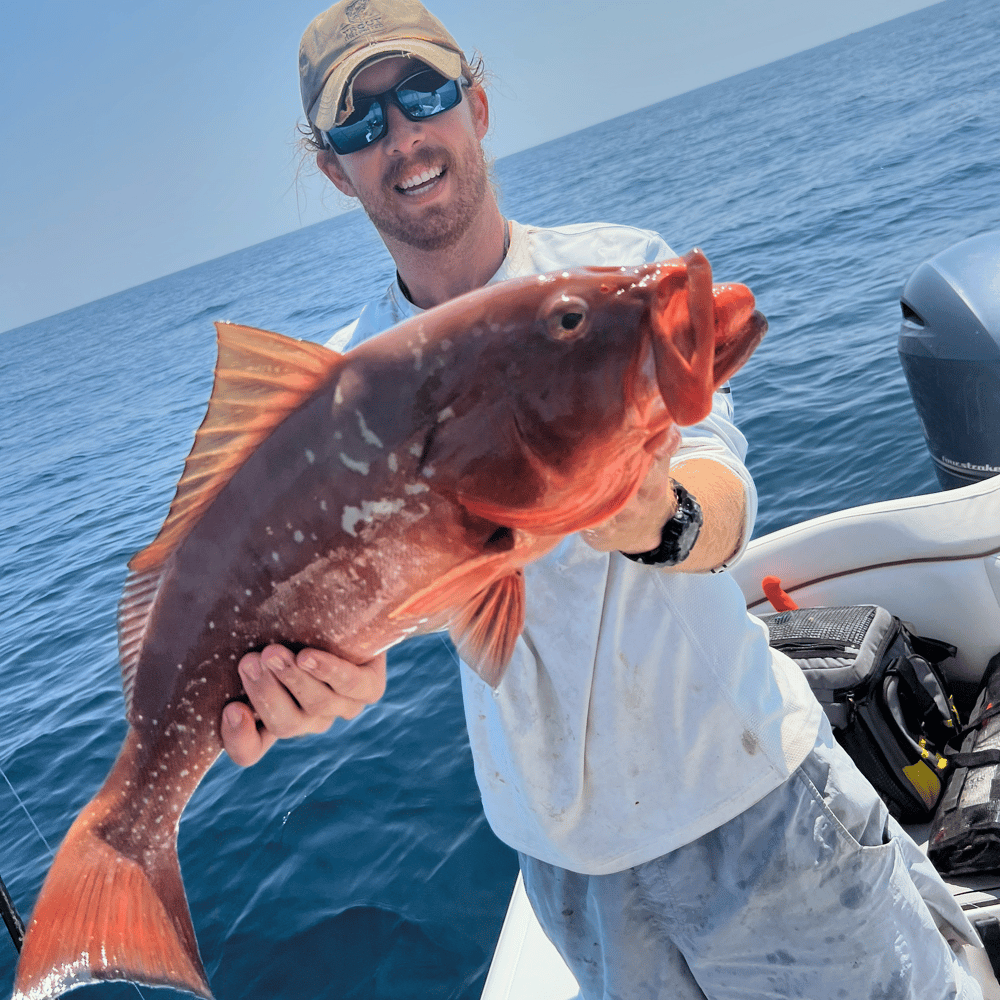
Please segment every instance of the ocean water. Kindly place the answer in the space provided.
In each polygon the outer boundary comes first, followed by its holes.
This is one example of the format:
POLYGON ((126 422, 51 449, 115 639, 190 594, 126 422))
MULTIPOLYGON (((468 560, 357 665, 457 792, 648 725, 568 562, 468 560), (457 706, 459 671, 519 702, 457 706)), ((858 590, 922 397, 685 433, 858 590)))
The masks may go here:
MULTIPOLYGON (((553 224, 599 219, 655 228, 680 252, 701 245, 720 279, 746 282, 771 322, 768 337, 734 382, 738 419, 751 443, 748 461, 761 491, 757 534, 835 509, 938 489, 896 355, 900 288, 919 263, 963 238, 1000 227, 1000 7, 975 0, 950 1, 504 159, 495 166, 505 212, 520 221, 553 224)), ((27 916, 57 843, 109 769, 125 731, 113 619, 127 559, 156 534, 210 392, 216 319, 228 319, 322 341, 390 280, 392 263, 365 218, 357 211, 1 335, 0 372, 5 389, 0 470, 0 659, 4 689, 0 703, 0 874, 27 916)), ((472 773, 454 659, 439 637, 424 637, 393 651, 388 693, 378 705, 320 737, 288 742, 246 772, 221 760, 196 793, 181 824, 180 857, 202 954, 218 999, 478 997, 516 873, 516 860, 485 825, 472 773)), ((0 990, 10 990, 15 951, 0 938, 0 990)), ((134 986, 90 986, 92 997, 135 996, 134 986)), ((142 997, 167 997, 170 991, 141 988, 142 997)))

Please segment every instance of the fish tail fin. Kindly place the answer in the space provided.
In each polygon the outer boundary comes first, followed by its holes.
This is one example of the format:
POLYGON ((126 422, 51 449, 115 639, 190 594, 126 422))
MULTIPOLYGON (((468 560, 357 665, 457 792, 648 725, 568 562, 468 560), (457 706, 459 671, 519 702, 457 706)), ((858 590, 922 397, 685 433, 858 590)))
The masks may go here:
POLYGON ((198 949, 180 875, 175 832, 164 833, 168 843, 127 856, 102 835, 102 830, 119 797, 104 795, 104 788, 75 821, 59 850, 37 901, 22 945, 12 1000, 49 1000, 74 987, 105 980, 124 980, 152 986, 169 986, 211 1000, 212 995, 198 949))

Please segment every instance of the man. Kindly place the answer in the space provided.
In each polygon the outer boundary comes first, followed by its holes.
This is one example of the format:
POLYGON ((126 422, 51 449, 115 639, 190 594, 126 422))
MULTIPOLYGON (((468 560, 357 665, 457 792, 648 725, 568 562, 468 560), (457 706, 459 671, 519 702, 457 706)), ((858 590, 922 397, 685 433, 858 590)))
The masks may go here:
MULTIPOLYGON (((747 615, 741 593, 724 569, 747 544, 757 499, 743 460, 747 443, 733 424, 730 397, 720 392, 707 420, 666 444, 635 499, 614 519, 565 542, 526 570, 527 625, 496 693, 464 666, 461 675, 470 740, 487 817, 498 836, 518 850, 531 904, 589 998, 805 996, 981 997, 979 988, 957 962, 936 924, 957 940, 976 936, 947 890, 840 749, 798 668, 768 648, 764 628, 747 615)), ((489 124, 489 103, 479 78, 444 27, 414 0, 350 0, 331 7, 307 28, 300 51, 302 95, 321 170, 343 192, 359 199, 397 264, 397 278, 348 331, 348 348, 410 316, 489 282, 581 264, 637 264, 674 255, 657 234, 603 223, 544 230, 504 220, 490 187, 481 146, 489 124)), ((250 765, 278 738, 324 729, 337 717, 351 718, 385 691, 385 657, 357 666, 324 653, 270 648, 242 659, 241 675, 260 722, 240 703, 226 706, 221 732, 232 759, 250 765)))

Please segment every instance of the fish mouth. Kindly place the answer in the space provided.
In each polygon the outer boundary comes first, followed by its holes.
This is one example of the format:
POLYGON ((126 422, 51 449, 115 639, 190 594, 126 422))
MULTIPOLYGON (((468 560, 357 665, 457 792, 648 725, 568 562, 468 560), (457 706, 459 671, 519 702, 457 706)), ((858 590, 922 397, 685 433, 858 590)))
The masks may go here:
POLYGON ((750 327, 748 333, 750 337, 754 337, 758 343, 768 330, 768 322, 765 316, 758 310, 755 309, 749 321, 750 327))
POLYGON ((768 322, 756 308, 754 296, 746 286, 739 284, 713 284, 711 265, 702 252, 695 248, 682 258, 683 270, 675 268, 665 273, 657 286, 655 303, 652 312, 654 366, 662 399, 673 419, 683 427, 702 421, 711 409, 713 393, 745 363, 766 332, 768 322))

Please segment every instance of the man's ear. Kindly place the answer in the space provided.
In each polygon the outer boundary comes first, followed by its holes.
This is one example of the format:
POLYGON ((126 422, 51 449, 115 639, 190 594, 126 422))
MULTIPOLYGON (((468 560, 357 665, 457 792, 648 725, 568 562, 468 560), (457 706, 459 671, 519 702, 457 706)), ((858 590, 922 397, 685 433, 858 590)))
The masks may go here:
POLYGON ((317 166, 341 192, 349 197, 357 198, 357 194, 334 152, 330 150, 322 150, 316 153, 317 166))
POLYGON ((488 132, 489 124, 489 108, 487 95, 483 87, 474 85, 468 90, 469 101, 477 139, 481 141, 488 132))

